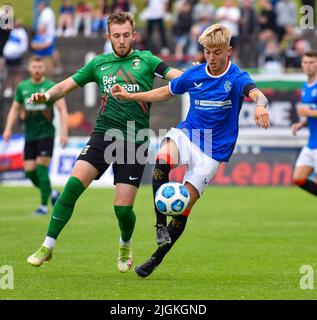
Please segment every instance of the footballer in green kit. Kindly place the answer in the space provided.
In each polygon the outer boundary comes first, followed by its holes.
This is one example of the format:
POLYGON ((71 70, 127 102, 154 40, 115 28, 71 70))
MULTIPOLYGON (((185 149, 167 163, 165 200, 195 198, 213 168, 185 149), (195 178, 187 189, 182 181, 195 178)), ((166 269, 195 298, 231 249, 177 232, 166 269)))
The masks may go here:
POLYGON ((133 208, 134 201, 140 184, 146 160, 147 150, 146 132, 149 127, 150 103, 127 102, 116 99, 111 95, 111 88, 116 84, 121 84, 129 93, 151 90, 155 76, 169 80, 177 77, 183 73, 179 70, 168 67, 163 61, 148 51, 133 50, 133 43, 135 35, 133 18, 127 13, 123 12, 115 12, 107 18, 108 30, 107 38, 110 40, 114 53, 104 54, 96 57, 70 77, 56 85, 44 93, 34 93, 28 100, 35 103, 53 101, 90 82, 94 82, 98 85, 101 98, 95 126, 89 141, 80 154, 62 193, 55 205, 49 225, 47 235, 40 249, 26 260, 33 266, 39 266, 44 262, 51 259, 56 240, 59 234, 71 217, 77 200, 93 180, 99 179, 112 163, 115 185, 114 208, 120 230, 119 252, 117 264, 119 272, 126 272, 132 267, 132 235, 134 230, 136 218, 133 208), (136 157, 140 150, 144 156, 140 162, 136 157), (123 146, 120 150, 111 146, 120 144, 123 146))
POLYGON ((66 145, 68 137, 67 114, 67 109, 65 99, 61 98, 55 102, 47 102, 39 104, 29 103, 28 100, 31 94, 38 92, 45 92, 54 86, 55 82, 45 78, 45 68, 44 61, 39 57, 33 56, 30 60, 28 68, 31 77, 20 82, 17 88, 15 97, 8 115, 3 137, 6 142, 11 139, 13 126, 21 111, 25 116, 25 135, 24 158, 24 166, 25 174, 40 191, 41 197, 41 204, 33 213, 40 214, 47 214, 48 210, 47 204, 50 197, 53 206, 59 194, 56 190, 52 190, 49 176, 48 167, 53 153, 55 130, 53 123, 54 113, 54 104, 61 113, 61 129, 60 142, 63 147, 66 145))

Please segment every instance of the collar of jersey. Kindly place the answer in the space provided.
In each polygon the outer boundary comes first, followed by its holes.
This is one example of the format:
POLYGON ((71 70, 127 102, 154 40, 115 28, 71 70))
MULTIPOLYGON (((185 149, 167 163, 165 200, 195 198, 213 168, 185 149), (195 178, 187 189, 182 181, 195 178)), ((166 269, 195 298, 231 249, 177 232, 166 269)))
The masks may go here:
POLYGON ((231 62, 230 59, 228 65, 226 69, 222 74, 218 75, 212 75, 208 70, 208 63, 206 63, 205 72, 206 70, 207 75, 211 77, 212 78, 219 78, 226 74, 230 68, 231 66, 231 62))
POLYGON ((307 82, 307 87, 310 88, 316 85, 317 84, 317 80, 316 78, 314 82, 310 84, 307 82))

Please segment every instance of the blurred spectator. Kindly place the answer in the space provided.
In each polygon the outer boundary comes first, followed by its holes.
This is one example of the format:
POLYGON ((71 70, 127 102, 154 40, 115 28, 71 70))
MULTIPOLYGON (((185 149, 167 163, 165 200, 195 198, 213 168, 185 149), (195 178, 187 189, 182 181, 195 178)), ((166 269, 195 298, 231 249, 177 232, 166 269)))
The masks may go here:
POLYGON ((107 32, 107 20, 106 22, 107 16, 107 4, 105 0, 97 0, 97 3, 92 24, 92 36, 95 37, 97 36, 99 31, 102 30, 104 34, 107 32))
POLYGON ((39 4, 43 2, 47 5, 50 6, 51 2, 51 0, 33 0, 33 12, 32 25, 32 29, 34 33, 36 32, 38 25, 38 19, 40 14, 39 5, 39 4))
POLYGON ((77 36, 80 28, 83 24, 84 32, 84 36, 86 37, 90 37, 92 32, 92 27, 91 29, 92 21, 92 9, 91 5, 86 2, 86 0, 83 0, 77 3, 74 20, 74 36, 77 36))
POLYGON ((203 54, 204 49, 202 45, 198 43, 198 39, 205 29, 211 25, 205 23, 199 22, 201 23, 194 24, 191 29, 190 32, 190 40, 188 48, 186 52, 191 58, 191 60, 187 62, 187 66, 183 66, 186 67, 190 67, 192 63, 192 61, 203 62, 204 60, 204 52, 203 54))
POLYGON ((258 47, 259 57, 258 64, 262 72, 275 73, 280 73, 282 70, 282 64, 280 52, 280 48, 275 34, 271 30, 267 29, 260 33, 258 41, 258 47))
POLYGON ((194 5, 193 10, 193 16, 194 22, 198 22, 203 20, 205 21, 209 21, 209 22, 211 25, 214 18, 215 8, 213 4, 209 3, 209 0, 201 0, 196 4, 194 5))
POLYGON ((47 26, 43 25, 39 26, 37 32, 32 39, 31 44, 31 49, 33 50, 33 54, 42 57, 44 61, 46 70, 46 76, 49 77, 51 76, 53 72, 54 66, 53 54, 55 49, 55 36, 47 32, 47 26))
POLYGON ((267 29, 271 29, 275 32, 277 31, 276 26, 276 17, 274 9, 270 1, 268 0, 260 0, 260 5, 259 3, 260 9, 259 21, 260 31, 262 31, 267 29))
MULTIPOLYGON (((232 35, 231 42, 231 46, 235 49, 237 45, 237 41, 239 33, 239 29, 240 11, 238 7, 235 4, 234 0, 225 0, 224 5, 224 6, 219 7, 216 11, 216 20, 217 20, 223 25, 227 27, 231 31, 232 35)), ((232 57, 233 60, 235 60, 237 56, 236 52, 235 51, 237 50, 233 50, 232 57)))
POLYGON ((140 13, 140 18, 147 21, 147 42, 151 50, 155 53, 159 52, 159 47, 161 54, 169 54, 169 50, 164 22, 164 16, 166 15, 169 0, 163 0, 159 1, 155 0, 148 0, 146 8, 140 13), (154 45, 153 38, 153 32, 156 25, 159 30, 159 32, 161 43, 159 46, 154 45))
POLYGON ((73 23, 75 8, 71 0, 63 0, 63 4, 61 6, 59 10, 58 27, 56 35, 58 36, 62 36, 69 37, 73 35, 73 23))
POLYGON ((50 6, 47 2, 42 0, 43 1, 40 1, 38 6, 39 12, 38 22, 36 32, 40 29, 44 30, 43 29, 45 26, 46 32, 46 33, 50 35, 51 36, 55 36, 56 30, 55 22, 56 24, 55 16, 54 12, 50 6))
POLYGON ((28 48, 28 36, 24 28, 23 29, 22 20, 16 19, 14 26, 9 35, 9 37, 3 49, 3 55, 5 59, 8 77, 6 83, 7 86, 2 95, 7 98, 12 96, 15 89, 18 83, 22 80, 23 74, 23 57, 26 52, 28 48))
POLYGON ((111 8, 111 12, 117 11, 121 11, 128 12, 132 14, 134 14, 137 10, 133 0, 113 0, 112 3, 111 8))
POLYGON ((192 11, 192 6, 189 1, 184 1, 180 6, 176 6, 174 14, 175 14, 175 21, 172 30, 173 30, 173 34, 175 38, 175 53, 177 62, 181 64, 184 58, 184 54, 188 53, 187 50, 189 46, 190 40, 190 31, 193 24, 192 11))
POLYGON ((46 72, 48 77, 52 76, 52 73, 56 74, 60 74, 63 68, 62 68, 60 56, 58 50, 56 49, 55 36, 56 35, 55 16, 54 12, 47 2, 42 0, 39 5, 39 9, 40 15, 38 20, 38 24, 37 31, 31 43, 32 50, 39 51, 39 55, 43 57, 46 67, 46 72), (53 51, 51 55, 51 50, 53 51))
POLYGON ((11 30, 7 30, 0 28, 0 97, 3 90, 3 86, 1 82, 2 81, 4 80, 6 76, 5 61, 4 57, 3 56, 3 49, 9 37, 11 30))
POLYGON ((284 65, 286 69, 301 68, 301 57, 306 51, 310 50, 310 46, 308 41, 303 39, 301 29, 297 27, 291 26, 287 26, 285 33, 281 42, 281 47, 283 51, 284 65))
POLYGON ((240 10, 239 31, 239 39, 237 48, 239 52, 238 57, 239 57, 240 65, 244 67, 255 67, 257 58, 256 53, 256 41, 258 34, 258 24, 257 15, 255 9, 254 9, 252 0, 242 0, 242 4, 240 10))
POLYGON ((293 0, 280 0, 276 5, 275 9, 276 15, 276 22, 278 29, 278 37, 279 41, 280 41, 285 33, 287 27, 290 26, 295 26, 297 23, 297 9, 295 4, 293 0))

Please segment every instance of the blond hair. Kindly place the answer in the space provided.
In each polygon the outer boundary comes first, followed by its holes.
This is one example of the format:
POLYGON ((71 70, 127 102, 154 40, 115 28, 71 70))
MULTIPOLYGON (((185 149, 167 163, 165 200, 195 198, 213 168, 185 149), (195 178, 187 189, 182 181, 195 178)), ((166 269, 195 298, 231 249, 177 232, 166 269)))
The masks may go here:
POLYGON ((199 43, 205 47, 209 48, 221 46, 225 46, 229 47, 231 38, 231 34, 230 30, 226 27, 220 24, 214 24, 206 29, 198 39, 199 43))

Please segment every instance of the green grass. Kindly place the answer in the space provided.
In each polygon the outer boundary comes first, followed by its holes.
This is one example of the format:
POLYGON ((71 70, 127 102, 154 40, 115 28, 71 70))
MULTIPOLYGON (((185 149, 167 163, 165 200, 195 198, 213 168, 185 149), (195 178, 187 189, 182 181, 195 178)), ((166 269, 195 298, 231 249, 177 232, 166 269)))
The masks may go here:
MULTIPOLYGON (((0 187, 1 200, 0 215, 0 265, 11 265, 14 269, 14 290, 0 290, 0 299, 185 299, 317 299, 316 290, 301 290, 299 284, 301 275, 298 271, 302 265, 308 264, 317 270, 316 254, 317 232, 317 220, 316 199, 296 188, 209 188, 192 212, 186 231, 158 269, 147 279, 138 278, 132 271, 121 275, 116 268, 118 233, 117 223, 112 209, 113 189, 88 189, 77 203, 76 212, 58 240, 53 260, 39 268, 34 268, 26 263, 27 256, 35 251, 40 245, 46 232, 49 217, 33 216, 29 213, 37 206, 38 192, 32 188, 20 188, 0 187)), ((142 263, 155 249, 154 216, 152 212, 151 193, 150 187, 141 186, 135 206, 137 217, 137 223, 133 239, 133 246, 136 264, 142 263)))

